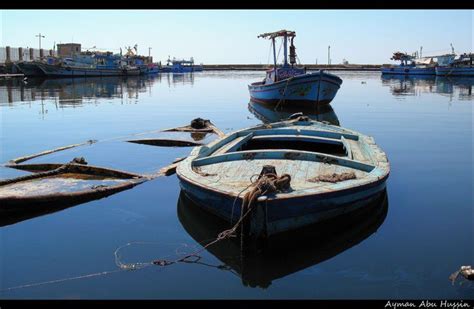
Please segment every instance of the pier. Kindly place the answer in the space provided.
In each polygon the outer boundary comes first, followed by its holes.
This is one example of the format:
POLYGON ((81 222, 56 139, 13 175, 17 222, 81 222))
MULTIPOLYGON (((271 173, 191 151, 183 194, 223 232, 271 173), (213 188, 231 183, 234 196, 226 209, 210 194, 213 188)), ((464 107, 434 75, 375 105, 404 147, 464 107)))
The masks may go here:
MULTIPOLYGON (((301 64, 300 67, 305 67, 309 70, 317 70, 321 69, 325 70, 344 71, 380 71, 380 68, 384 65, 364 64, 349 64, 345 65, 341 64, 330 65, 316 64, 301 64)), ((270 66, 267 64, 204 64, 203 67, 204 70, 222 70, 251 71, 262 71, 267 70, 270 66)))

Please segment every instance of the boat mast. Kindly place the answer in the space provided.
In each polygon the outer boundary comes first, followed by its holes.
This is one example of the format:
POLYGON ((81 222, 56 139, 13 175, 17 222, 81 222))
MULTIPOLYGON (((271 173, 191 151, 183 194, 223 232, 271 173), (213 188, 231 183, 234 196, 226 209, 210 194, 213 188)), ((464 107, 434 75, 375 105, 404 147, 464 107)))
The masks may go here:
POLYGON ((274 68, 275 70, 277 66, 276 51, 275 43, 275 39, 273 36, 272 41, 273 48, 274 62, 274 68))
POLYGON ((275 38, 278 37, 283 37, 284 41, 284 66, 288 65, 288 60, 287 62, 288 54, 288 50, 287 52, 288 47, 287 45, 288 37, 290 37, 293 39, 296 35, 294 31, 282 30, 279 31, 270 33, 264 33, 257 36, 259 38, 267 38, 272 39, 273 50, 274 58, 274 68, 276 74, 277 65, 277 61, 275 38))

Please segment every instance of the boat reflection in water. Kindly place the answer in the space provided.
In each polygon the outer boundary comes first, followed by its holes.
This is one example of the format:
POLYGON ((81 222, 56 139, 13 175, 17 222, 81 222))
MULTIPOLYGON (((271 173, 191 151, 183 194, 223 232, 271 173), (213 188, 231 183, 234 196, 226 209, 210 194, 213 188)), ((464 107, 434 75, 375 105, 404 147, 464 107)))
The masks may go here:
POLYGON ((156 79, 160 80, 162 76, 156 75, 147 75, 143 76, 136 76, 120 77, 122 76, 75 78, 47 79, 43 78, 29 78, 25 81, 17 79, 0 80, 0 104, 10 104, 18 102, 30 102, 38 100, 52 99, 57 101, 61 107, 72 107, 79 106, 84 103, 95 103, 96 99, 111 98, 128 98, 133 99, 138 97, 140 93, 146 93, 156 79))
POLYGON ((459 100, 472 100, 472 91, 474 84, 474 77, 454 77, 432 76, 415 76, 393 75, 382 75, 382 85, 390 87, 390 92, 395 96, 417 96, 426 93, 434 93, 451 97, 458 96, 459 100))
POLYGON ((173 73, 161 74, 162 76, 161 77, 167 80, 168 85, 169 87, 174 86, 174 87, 182 85, 194 85, 194 73, 190 72, 192 73, 173 73))
MULTIPOLYGON (((315 265, 333 257, 356 245, 375 233, 385 220, 388 210, 387 190, 383 190, 381 193, 367 201, 367 207, 347 215, 342 216, 299 230, 278 234, 269 238, 260 252, 241 254, 240 239, 224 240, 208 247, 207 250, 224 264, 216 267, 228 269, 240 276, 245 286, 266 288, 275 280, 315 265)), ((187 197, 182 190, 178 202, 178 217, 184 228, 195 241, 204 245, 215 239, 220 232, 229 228, 228 224, 220 219, 202 210, 187 197)))
POLYGON ((338 118, 333 109, 329 104, 320 105, 319 108, 304 108, 292 106, 280 106, 277 108, 273 105, 257 102, 251 100, 248 105, 249 111, 253 114, 260 120, 264 123, 271 123, 286 120, 293 114, 301 112, 305 115, 314 120, 323 122, 324 120, 330 124, 338 126, 340 125, 338 118))

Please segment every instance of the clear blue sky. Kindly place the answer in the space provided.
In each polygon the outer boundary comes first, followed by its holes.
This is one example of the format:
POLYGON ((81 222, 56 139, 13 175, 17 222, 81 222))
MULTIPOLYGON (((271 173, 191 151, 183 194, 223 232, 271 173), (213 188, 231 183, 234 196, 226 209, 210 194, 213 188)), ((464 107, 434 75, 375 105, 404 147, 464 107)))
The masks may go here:
POLYGON ((138 45, 138 53, 148 55, 148 47, 152 47, 151 53, 155 61, 165 61, 169 55, 181 58, 194 57, 196 62, 212 64, 233 63, 268 63, 269 41, 256 38, 260 33, 285 29, 296 31, 295 43, 299 59, 304 63, 327 63, 327 49, 330 44, 332 63, 341 63, 344 57, 351 63, 381 64, 392 63, 389 59, 394 51, 414 52, 423 46, 423 55, 449 52, 451 42, 457 53, 473 51, 473 27, 474 11, 470 10, 253 10, 190 10, 186 11, 170 10, 37 10, 1 10, 0 46, 38 47, 38 39, 34 36, 40 32, 46 36, 42 42, 42 48, 52 48, 55 43, 79 42, 85 48, 94 46, 118 52, 120 47, 138 45))

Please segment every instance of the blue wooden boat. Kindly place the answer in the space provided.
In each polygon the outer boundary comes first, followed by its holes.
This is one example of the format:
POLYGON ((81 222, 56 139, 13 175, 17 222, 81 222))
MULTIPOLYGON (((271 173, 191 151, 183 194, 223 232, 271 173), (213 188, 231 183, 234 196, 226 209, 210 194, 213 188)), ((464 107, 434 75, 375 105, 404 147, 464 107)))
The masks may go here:
POLYGON ((265 33, 258 36, 259 37, 271 39, 273 48, 274 60, 274 67, 266 72, 266 78, 262 81, 253 83, 248 86, 251 99, 257 102, 265 102, 279 105, 283 104, 287 105, 302 106, 313 106, 316 104, 328 104, 333 100, 342 83, 342 79, 335 75, 323 72, 322 70, 312 73, 307 73, 305 68, 299 68, 295 66, 296 62, 296 49, 293 44, 293 40, 296 35, 294 31, 281 30, 273 33, 265 33), (283 66, 277 67, 277 56, 276 52, 275 41, 279 37, 283 37, 284 53, 283 66), (290 63, 288 63, 288 40, 290 40, 290 63))
POLYGON ((466 53, 462 55, 457 59, 454 59, 449 65, 445 66, 440 66, 436 68, 436 75, 443 76, 474 76, 474 68, 473 64, 474 58, 474 53, 466 54, 466 53))
POLYGON ((196 65, 194 64, 194 60, 191 56, 190 60, 180 59, 173 58, 172 60, 168 57, 167 64, 167 65, 162 68, 162 72, 181 73, 186 73, 193 72, 202 71, 203 69, 202 65, 196 65))
POLYGON ((436 67, 448 63, 454 59, 454 53, 450 54, 440 55, 421 58, 417 58, 416 53, 412 55, 408 55, 407 53, 395 52, 391 58, 391 60, 401 61, 400 65, 396 66, 392 66, 382 67, 381 70, 382 74, 391 75, 436 75, 436 67))
POLYGON ((436 74, 435 67, 418 67, 414 65, 409 65, 407 66, 401 65, 397 67, 385 67, 381 68, 381 70, 382 74, 401 75, 434 75, 436 74))
POLYGON ((276 123, 260 125, 231 133, 205 146, 194 148, 189 157, 178 164, 176 172, 182 189, 189 197, 204 209, 232 223, 237 222, 242 212, 243 199, 262 175, 268 175, 266 166, 270 165, 275 169, 273 173, 280 176, 286 174, 291 177, 290 188, 276 193, 271 193, 258 197, 257 205, 252 210, 248 225, 249 235, 259 238, 295 229, 352 211, 364 206, 364 200, 382 191, 390 170, 389 163, 385 154, 375 143, 374 139, 351 130, 311 120, 307 117, 302 116, 296 119, 276 123))
POLYGON ((131 75, 135 76, 140 74, 140 69, 137 67, 128 65, 122 62, 120 55, 114 55, 109 52, 107 53, 91 53, 78 55, 73 58, 65 58, 62 62, 55 64, 41 63, 37 63, 37 65, 44 73, 47 77, 75 77, 98 76, 126 76, 131 75))
POLYGON ((394 52, 393 56, 389 59, 402 62, 398 66, 394 66, 382 67, 381 70, 382 74, 399 75, 435 75, 435 67, 432 63, 423 65, 417 65, 415 59, 416 57, 413 55, 409 55, 406 53, 398 52, 394 52))

